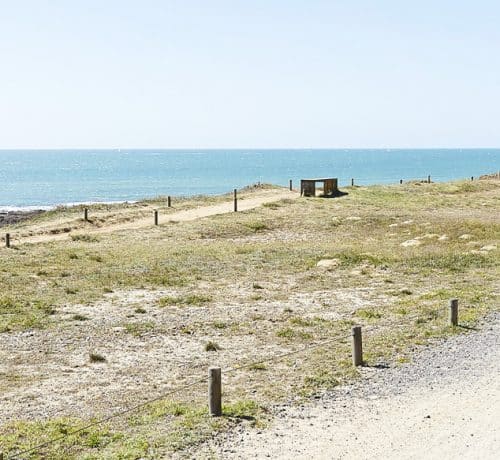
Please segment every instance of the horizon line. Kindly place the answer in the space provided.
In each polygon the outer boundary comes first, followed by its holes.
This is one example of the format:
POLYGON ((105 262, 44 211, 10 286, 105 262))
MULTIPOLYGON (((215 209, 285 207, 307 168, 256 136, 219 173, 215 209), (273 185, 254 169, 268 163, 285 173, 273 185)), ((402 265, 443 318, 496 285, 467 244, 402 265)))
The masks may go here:
POLYGON ((257 150, 275 151, 280 150, 378 150, 382 151, 401 150, 500 150, 500 146, 490 146, 488 147, 60 147, 52 148, 50 147, 36 148, 31 147, 27 148, 20 147, 10 148, 0 148, 0 152, 11 151, 90 151, 94 150, 103 151, 118 151, 151 150, 192 151, 196 150, 213 151, 218 151, 225 150, 229 151, 246 150, 252 151, 257 150))

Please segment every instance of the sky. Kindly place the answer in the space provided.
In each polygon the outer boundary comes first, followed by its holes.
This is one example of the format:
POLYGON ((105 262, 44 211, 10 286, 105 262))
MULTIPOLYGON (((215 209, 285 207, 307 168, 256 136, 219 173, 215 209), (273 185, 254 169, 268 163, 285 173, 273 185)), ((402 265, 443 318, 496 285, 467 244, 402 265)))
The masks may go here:
POLYGON ((309 0, 0 0, 0 149, 57 148, 295 148, 500 147, 500 1, 309 0))

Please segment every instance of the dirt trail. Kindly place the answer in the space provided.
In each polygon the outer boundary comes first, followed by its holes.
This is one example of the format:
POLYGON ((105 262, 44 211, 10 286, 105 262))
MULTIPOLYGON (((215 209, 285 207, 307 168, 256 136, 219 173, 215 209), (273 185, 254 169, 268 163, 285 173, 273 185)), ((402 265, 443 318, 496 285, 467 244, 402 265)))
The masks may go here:
POLYGON ((500 316, 497 311, 492 325, 485 325, 482 332, 452 338, 426 350, 416 357, 414 363, 391 369, 362 369, 363 380, 353 386, 340 388, 312 404, 299 408, 284 407, 279 410, 278 419, 268 431, 242 431, 208 449, 224 459, 272 458, 277 459, 451 459, 457 458, 478 459, 497 459, 500 446, 500 316))
MULTIPOLYGON (((205 206, 192 209, 159 215, 159 225, 165 224, 171 221, 181 222, 195 220, 200 218, 233 212, 233 199, 216 205, 205 206)), ((256 208, 266 203, 274 202, 286 198, 291 199, 299 197, 299 193, 286 190, 269 190, 252 197, 238 199, 238 211, 245 211, 256 208)), ((146 218, 140 218, 134 221, 105 226, 88 230, 84 230, 86 234, 93 235, 111 233, 116 231, 141 229, 153 226, 153 220, 151 216, 146 218)), ((57 234, 47 234, 15 239, 15 244, 33 243, 40 243, 68 239, 69 233, 61 233, 57 234)), ((84 233, 81 229, 74 233, 84 233)))

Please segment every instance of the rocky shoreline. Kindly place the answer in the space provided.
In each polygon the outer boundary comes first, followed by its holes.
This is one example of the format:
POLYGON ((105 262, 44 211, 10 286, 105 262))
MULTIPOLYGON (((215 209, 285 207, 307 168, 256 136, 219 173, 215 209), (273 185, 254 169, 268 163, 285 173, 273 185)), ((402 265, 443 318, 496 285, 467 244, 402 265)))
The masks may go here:
POLYGON ((482 175, 479 178, 479 180, 500 180, 500 172, 495 173, 482 175))
POLYGON ((30 219, 46 211, 43 210, 31 210, 29 211, 16 211, 0 212, 0 227, 17 223, 26 220, 30 219))

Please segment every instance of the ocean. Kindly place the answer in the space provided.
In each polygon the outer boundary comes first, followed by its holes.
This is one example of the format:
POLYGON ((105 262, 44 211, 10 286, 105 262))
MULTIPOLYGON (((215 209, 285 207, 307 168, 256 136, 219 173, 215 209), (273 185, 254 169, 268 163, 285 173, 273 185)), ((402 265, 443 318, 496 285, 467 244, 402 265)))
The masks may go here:
POLYGON ((187 196, 202 194, 221 194, 256 182, 286 185, 291 178, 297 186, 299 178, 318 177, 338 177, 340 186, 349 184, 353 177, 357 185, 398 183, 400 179, 423 179, 430 175, 433 181, 445 181, 463 179, 500 170, 500 149, 338 149, 224 150, 121 150, 0 150, 0 210, 47 208, 63 204, 132 201, 160 195, 187 196))

